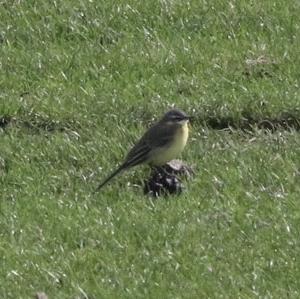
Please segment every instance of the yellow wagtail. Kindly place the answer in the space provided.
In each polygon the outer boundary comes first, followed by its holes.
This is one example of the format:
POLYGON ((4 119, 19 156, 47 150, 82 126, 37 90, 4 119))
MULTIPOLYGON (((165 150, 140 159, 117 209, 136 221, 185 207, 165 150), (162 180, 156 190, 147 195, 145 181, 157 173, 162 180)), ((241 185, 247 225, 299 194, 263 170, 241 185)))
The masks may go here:
POLYGON ((165 114, 160 120, 151 127, 149 129, 129 152, 125 160, 117 170, 116 170, 99 185, 95 191, 98 191, 115 176, 123 170, 125 170, 140 164, 147 163, 151 166, 158 167, 163 165, 175 158, 181 153, 185 146, 188 138, 188 124, 190 117, 180 110, 172 109, 165 114))

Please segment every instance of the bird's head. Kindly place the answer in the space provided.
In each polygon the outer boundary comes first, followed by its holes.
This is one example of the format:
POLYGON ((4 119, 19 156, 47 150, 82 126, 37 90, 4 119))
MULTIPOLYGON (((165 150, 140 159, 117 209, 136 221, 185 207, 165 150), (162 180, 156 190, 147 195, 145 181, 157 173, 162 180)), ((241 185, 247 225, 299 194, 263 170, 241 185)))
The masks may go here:
POLYGON ((181 124, 182 125, 187 123, 188 121, 189 123, 190 118, 186 113, 180 110, 176 109, 172 109, 165 114, 161 120, 162 122, 173 123, 181 124))

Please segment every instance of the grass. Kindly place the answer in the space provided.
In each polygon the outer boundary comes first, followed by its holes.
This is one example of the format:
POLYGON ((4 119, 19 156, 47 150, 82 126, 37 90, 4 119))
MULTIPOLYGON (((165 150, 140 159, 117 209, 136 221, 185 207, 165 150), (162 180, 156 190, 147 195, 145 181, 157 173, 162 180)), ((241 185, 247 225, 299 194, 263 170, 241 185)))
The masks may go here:
POLYGON ((32 298, 37 291, 44 291, 51 298, 297 298, 300 292, 299 249, 299 192, 300 120, 299 91, 300 5, 295 1, 230 1, 177 1, 88 1, 15 1, 0 3, 0 260, 0 298, 32 298), (155 119, 174 104, 195 117, 189 143, 182 158, 196 169, 196 177, 186 183, 185 192, 180 196, 153 200, 143 195, 139 184, 148 174, 147 167, 137 169, 117 178, 100 193, 92 196, 92 191, 102 178, 118 164, 131 145, 155 119))

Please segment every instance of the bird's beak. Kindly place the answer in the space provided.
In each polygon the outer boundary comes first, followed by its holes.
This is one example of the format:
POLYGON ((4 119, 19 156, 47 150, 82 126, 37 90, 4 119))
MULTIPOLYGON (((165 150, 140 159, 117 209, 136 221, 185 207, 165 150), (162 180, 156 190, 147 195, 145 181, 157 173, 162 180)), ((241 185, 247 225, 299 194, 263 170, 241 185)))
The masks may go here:
POLYGON ((183 118, 182 119, 180 122, 181 124, 185 124, 189 123, 191 118, 188 116, 187 116, 183 118))

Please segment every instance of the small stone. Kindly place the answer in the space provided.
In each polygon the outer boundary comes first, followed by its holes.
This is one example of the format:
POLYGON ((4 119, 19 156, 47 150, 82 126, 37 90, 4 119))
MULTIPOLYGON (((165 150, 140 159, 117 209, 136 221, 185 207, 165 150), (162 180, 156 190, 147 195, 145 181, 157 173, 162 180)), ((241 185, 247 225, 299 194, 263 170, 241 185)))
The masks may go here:
POLYGON ((37 292, 35 296, 36 299, 48 299, 48 296, 43 292, 37 292))
POLYGON ((187 166, 186 164, 179 160, 172 160, 165 165, 161 167, 154 169, 148 181, 145 181, 144 190, 144 194, 148 194, 154 197, 165 196, 172 194, 180 194, 184 188, 182 183, 178 176, 183 176, 189 179, 194 173, 191 167, 187 166))
POLYGON ((176 174, 182 175, 188 178, 194 175, 195 174, 192 168, 192 167, 189 166, 182 161, 177 159, 173 160, 172 160, 165 165, 166 171, 169 172, 176 174))

